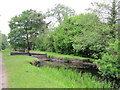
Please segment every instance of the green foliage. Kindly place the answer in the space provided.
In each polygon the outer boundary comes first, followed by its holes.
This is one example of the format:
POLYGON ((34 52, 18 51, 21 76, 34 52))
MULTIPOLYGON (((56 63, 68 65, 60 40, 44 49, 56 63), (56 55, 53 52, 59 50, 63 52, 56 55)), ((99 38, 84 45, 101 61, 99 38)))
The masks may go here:
POLYGON ((41 34, 37 37, 35 41, 36 49, 38 49, 44 51, 54 51, 53 42, 53 37, 51 36, 52 32, 49 32, 49 36, 48 34, 41 34))
POLYGON ((8 41, 7 40, 7 36, 1 33, 0 34, 0 50, 3 50, 10 47, 8 41))
POLYGON ((94 14, 80 14, 80 15, 69 18, 66 18, 59 26, 54 29, 50 35, 48 32, 48 36, 50 36, 46 39, 42 39, 41 42, 45 42, 46 40, 48 47, 47 48, 44 48, 46 46, 46 44, 41 45, 38 47, 42 46, 45 51, 49 47, 52 49, 50 50, 58 53, 67 54, 71 54, 88 57, 90 58, 91 57, 96 59, 100 59, 98 60, 98 64, 100 64, 100 66, 98 66, 103 76, 115 76, 119 77, 119 65, 118 54, 116 50, 118 49, 117 46, 117 42, 119 41, 115 41, 115 39, 118 33, 116 28, 116 24, 113 25, 115 26, 109 26, 109 23, 102 23, 98 17, 94 14), (115 45, 114 43, 115 42, 115 45))
POLYGON ((92 14, 80 14, 80 15, 69 18, 66 18, 58 27, 54 28, 54 31, 49 31, 47 34, 41 35, 36 39, 36 45, 39 50, 46 51, 50 51, 59 53, 64 54, 71 54, 88 57, 97 58, 101 58, 102 54, 106 52, 106 47, 110 46, 109 45, 108 43, 110 42, 114 42, 114 38, 111 37, 114 36, 110 33, 114 30, 110 29, 109 25, 105 23, 101 23, 99 19, 96 15, 92 14))
POLYGON ((54 17, 59 24, 63 21, 66 19, 64 18, 70 17, 75 15, 75 10, 74 10, 69 7, 62 4, 56 4, 55 7, 50 10, 48 10, 48 13, 47 11, 46 16, 50 17, 54 17))
POLYGON ((44 50, 43 51, 47 49, 47 45, 46 38, 44 34, 40 35, 39 35, 36 40, 35 45, 36 43, 36 48, 40 50, 44 50))
POLYGON ((102 59, 100 59, 98 60, 98 64, 101 64, 98 66, 103 76, 111 76, 118 77, 119 79, 120 75, 120 69, 119 71, 120 67, 120 66, 118 54, 118 40, 116 40, 115 43, 110 43, 110 46, 107 48, 108 52, 103 55, 102 59))
POLYGON ((72 43, 70 37, 68 36, 68 32, 64 30, 65 26, 63 25, 59 26, 59 27, 55 29, 53 36, 53 42, 54 40, 53 44, 55 51, 55 52, 65 54, 72 54, 73 46, 72 48, 72 43))
POLYGON ((27 47, 26 40, 26 39, 27 38, 23 37, 24 31, 23 33, 22 29, 17 29, 15 30, 14 30, 9 33, 9 37, 8 38, 10 39, 10 43, 13 49, 14 48, 23 48, 23 49, 27 47))
POLYGON ((117 16, 118 12, 118 1, 120 0, 112 0, 112 5, 110 9, 109 8, 110 12, 109 14, 111 15, 108 17, 108 21, 110 25, 114 27, 113 25, 117 23, 118 14, 117 16))
MULTIPOLYGON (((81 34, 81 32, 85 30, 87 27, 87 29, 91 27, 89 26, 90 22, 92 23, 96 20, 93 20, 93 16, 94 17, 94 15, 88 14, 87 15, 81 14, 81 15, 73 17, 70 18, 65 20, 65 21, 60 24, 62 25, 60 25, 54 30, 53 37, 53 42, 54 40, 53 44, 55 49, 55 52, 59 53, 68 54, 73 54, 74 50, 73 49, 73 42, 76 40, 72 38, 76 37, 74 36, 77 35, 81 34), (87 21, 89 20, 89 22, 85 22, 87 21), (92 19, 90 19, 91 17, 92 19), (85 25, 86 23, 86 27, 85 25)), ((96 19, 98 18, 94 18, 95 19, 96 19)))
POLYGON ((101 2, 96 2, 92 3, 93 7, 94 8, 90 8, 86 9, 88 11, 95 14, 99 17, 102 22, 106 22, 109 23, 110 26, 114 25, 115 23, 116 25, 118 14, 117 16, 118 6, 118 1, 120 0, 110 0, 106 1, 104 0, 104 2, 100 3, 101 2))
MULTIPOLYGON (((9 25, 11 29, 11 31, 9 35, 10 42, 13 48, 23 48, 34 49, 34 48, 38 50, 46 51, 64 54, 74 55, 91 58, 98 59, 98 63, 101 64, 99 67, 103 75, 108 75, 119 76, 119 70, 118 72, 119 64, 118 65, 119 60, 117 58, 118 53, 116 52, 117 48, 115 40, 118 34, 118 32, 116 28, 117 24, 116 25, 117 13, 117 0, 113 0, 111 6, 109 5, 111 4, 101 3, 95 2, 96 8, 94 9, 89 9, 93 12, 92 13, 82 14, 74 16, 75 15, 74 10, 66 6, 59 4, 57 5, 52 9, 46 13, 47 18, 52 17, 58 21, 56 22, 60 22, 56 24, 59 25, 53 29, 48 31, 47 27, 49 27, 50 22, 46 24, 44 20, 44 15, 33 10, 28 10, 23 12, 19 15, 12 18, 9 25), (104 12, 107 12, 107 15, 104 14, 104 12), (112 42, 113 45, 111 45, 112 42), (104 20, 106 21, 101 21, 104 20)), ((54 55, 52 55, 48 57, 50 58, 54 55)), ((62 58, 65 59, 70 59, 68 58, 62 58)), ((1 49, 1 44, 0 47, 1 49)))
POLYGON ((19 55, 11 56, 9 55, 10 51, 6 50, 7 51, 3 51, 3 59, 6 65, 7 70, 8 74, 8 80, 9 88, 109 88, 111 87, 111 83, 109 81, 108 83, 105 81, 98 81, 96 77, 92 76, 91 74, 85 73, 81 75, 81 73, 78 73, 74 71, 70 70, 66 70, 62 68, 60 69, 53 68, 47 67, 40 67, 40 68, 33 66, 32 66, 28 63, 31 62, 36 59, 32 57, 23 55, 19 55))
POLYGON ((114 40, 110 34, 109 35, 110 29, 109 27, 106 23, 106 25, 99 23, 92 23, 94 24, 90 23, 95 26, 89 26, 92 27, 87 30, 82 31, 82 34, 77 35, 73 38, 74 40, 73 46, 76 51, 78 52, 80 52, 78 51, 83 52, 83 54, 89 57, 98 58, 100 58, 103 53, 106 52, 106 48, 108 45, 108 43, 114 41, 114 40))
POLYGON ((108 42, 111 42, 115 40, 112 40, 112 36, 109 35, 110 31, 110 27, 106 24, 100 22, 98 17, 96 15, 92 14, 80 14, 80 15, 67 19, 63 22, 56 28, 51 36, 53 37, 53 44, 55 52, 65 54, 70 54, 86 56, 87 57, 100 58, 103 53, 106 52, 106 47, 108 46, 108 42))
POLYGON ((27 10, 23 12, 21 12, 23 13, 19 15, 14 17, 10 20, 9 24, 11 31, 9 34, 10 43, 14 49, 15 47, 18 48, 26 48, 30 49, 34 48, 34 42, 36 38, 37 35, 45 32, 45 25, 46 25, 44 21, 43 22, 44 16, 43 17, 42 13, 39 13, 34 10, 33 10, 29 9, 31 10, 27 10))

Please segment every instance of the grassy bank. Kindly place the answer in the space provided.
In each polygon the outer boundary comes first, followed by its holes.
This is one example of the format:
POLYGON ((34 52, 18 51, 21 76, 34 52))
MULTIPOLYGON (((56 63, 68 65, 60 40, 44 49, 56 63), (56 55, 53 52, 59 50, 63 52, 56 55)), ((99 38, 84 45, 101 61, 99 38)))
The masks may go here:
POLYGON ((72 55, 68 55, 60 54, 52 52, 40 51, 35 51, 31 50, 30 52, 39 53, 43 54, 47 54, 49 58, 56 58, 66 60, 76 59, 79 60, 88 60, 89 59, 91 61, 95 61, 95 59, 88 58, 77 56, 72 55))
POLYGON ((104 81, 99 82, 101 81, 96 80, 96 77, 92 77, 91 74, 88 74, 86 73, 81 76, 81 74, 70 70, 66 70, 62 68, 60 69, 45 67, 40 67, 40 68, 33 66, 32 66, 28 63, 30 62, 38 59, 29 56, 21 55, 16 55, 10 56, 9 53, 11 53, 7 50, 5 51, 3 51, 3 59, 6 65, 6 67, 8 75, 8 83, 10 88, 104 88, 110 88, 110 83, 107 83, 104 81))

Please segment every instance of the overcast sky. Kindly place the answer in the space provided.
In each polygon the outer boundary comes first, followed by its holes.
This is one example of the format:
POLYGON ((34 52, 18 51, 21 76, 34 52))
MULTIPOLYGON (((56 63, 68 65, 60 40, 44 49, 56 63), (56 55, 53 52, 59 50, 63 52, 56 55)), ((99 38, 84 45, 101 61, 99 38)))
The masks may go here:
POLYGON ((53 7, 54 7, 54 5, 59 3, 63 4, 72 8, 76 11, 77 14, 84 13, 87 8, 91 7, 91 2, 100 1, 98 0, 1 0, 0 5, 0 29, 2 33, 7 35, 10 31, 8 24, 8 21, 10 21, 10 19, 16 15, 21 14, 22 11, 29 9, 31 9, 44 12, 44 13, 46 12, 49 7, 49 9, 53 7))

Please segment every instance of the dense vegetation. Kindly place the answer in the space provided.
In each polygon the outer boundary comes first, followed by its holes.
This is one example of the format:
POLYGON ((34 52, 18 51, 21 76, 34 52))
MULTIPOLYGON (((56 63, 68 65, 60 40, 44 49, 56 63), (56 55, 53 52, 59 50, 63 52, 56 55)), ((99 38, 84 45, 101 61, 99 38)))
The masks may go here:
POLYGON ((10 43, 13 48, 24 49, 24 51, 27 47, 28 53, 30 49, 35 50, 33 49, 44 51, 46 51, 58 53, 71 55, 75 55, 85 57, 96 59, 98 64, 100 64, 98 67, 101 72, 102 75, 107 77, 112 76, 119 78, 120 76, 120 65, 119 54, 118 49, 119 39, 117 36, 118 32, 117 27, 117 11, 118 7, 117 6, 118 2, 117 0, 113 0, 110 4, 96 3, 95 2, 96 8, 92 9, 89 9, 89 13, 82 14, 76 15, 73 9, 70 8, 66 6, 58 4, 55 8, 50 10, 46 13, 44 14, 40 12, 36 12, 35 10, 28 10, 23 12, 20 15, 13 17, 9 23, 10 29, 11 27, 11 31, 9 34, 10 43), (54 26, 53 20, 47 23, 47 19, 52 18, 50 17, 54 17, 56 20, 57 26, 54 26), (107 15, 100 11, 101 9, 105 12, 107 12, 107 15), (53 26, 52 28, 50 27, 53 26))
POLYGON ((10 47, 8 41, 7 40, 7 36, 3 34, 0 32, 0 51, 10 47))
POLYGON ((8 74, 8 80, 9 88, 111 88, 111 84, 110 82, 102 81, 98 81, 96 77, 92 76, 91 74, 85 73, 81 76, 81 73, 78 73, 74 71, 70 70, 66 70, 62 68, 59 69, 47 67, 41 67, 39 68, 34 66, 30 66, 32 65, 28 63, 37 59, 29 56, 21 55, 17 55, 13 56, 9 55, 10 51, 9 50, 5 50, 4 52, 3 50, 3 58, 6 65, 6 67, 8 74))
POLYGON ((109 26, 106 24, 100 23, 99 19, 96 15, 92 14, 80 14, 80 15, 73 17, 70 18, 66 20, 56 28, 55 28, 54 32, 51 32, 49 36, 47 35, 42 36, 38 36, 36 42, 37 48, 38 46, 40 50, 43 50, 55 52, 65 54, 70 54, 79 55, 87 57, 100 58, 103 52, 107 52, 106 51, 105 47, 108 46, 109 41, 110 42, 112 42, 112 38, 109 34, 110 30, 109 26), (40 45, 39 42, 42 42, 40 45))
POLYGON ((41 33, 44 33, 45 31, 44 27, 46 27, 45 24, 44 20, 43 22, 44 16, 43 17, 42 13, 38 13, 34 10, 28 10, 23 12, 21 12, 23 13, 18 16, 13 17, 11 20, 9 25, 11 29, 11 32, 9 34, 10 44, 11 44, 13 48, 23 48, 23 49, 27 48, 29 50, 34 48, 34 42, 35 40, 37 35, 41 33))

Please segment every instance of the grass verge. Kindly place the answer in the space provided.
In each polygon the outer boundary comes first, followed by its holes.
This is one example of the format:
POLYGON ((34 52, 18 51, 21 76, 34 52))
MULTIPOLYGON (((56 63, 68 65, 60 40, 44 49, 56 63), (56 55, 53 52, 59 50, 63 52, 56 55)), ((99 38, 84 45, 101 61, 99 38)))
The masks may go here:
POLYGON ((91 61, 95 61, 95 59, 87 58, 78 56, 68 55, 60 54, 52 52, 40 51, 31 50, 30 52, 36 53, 47 54, 48 56, 48 58, 55 58, 65 60, 70 60, 74 59, 78 60, 82 60, 86 61, 90 60, 91 61))
POLYGON ((92 77, 91 74, 88 74, 86 73, 81 76, 81 74, 70 70, 66 70, 62 68, 60 69, 45 67, 40 67, 40 68, 33 66, 32 66, 28 63, 34 60, 38 60, 37 59, 29 56, 21 55, 12 55, 14 56, 9 55, 10 53, 10 51, 6 50, 4 51, 3 52, 3 59, 6 65, 6 67, 8 75, 8 80, 9 88, 104 88, 110 88, 110 83, 108 83, 105 81, 101 81, 101 82, 96 80, 96 77, 92 77))

